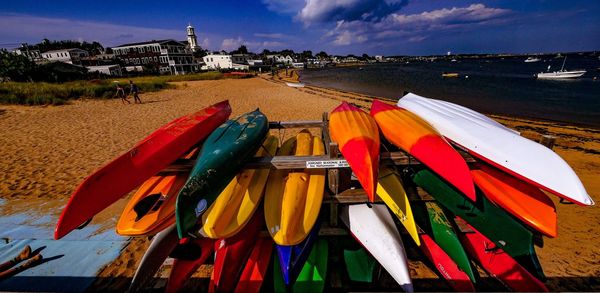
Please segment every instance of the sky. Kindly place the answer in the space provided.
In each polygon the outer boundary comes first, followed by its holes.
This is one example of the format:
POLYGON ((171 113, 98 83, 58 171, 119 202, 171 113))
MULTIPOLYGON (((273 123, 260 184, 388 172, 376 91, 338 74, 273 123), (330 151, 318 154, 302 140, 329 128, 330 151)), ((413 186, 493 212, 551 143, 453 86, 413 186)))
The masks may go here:
POLYGON ((342 55, 428 55, 445 54, 449 51, 459 54, 476 53, 532 53, 600 50, 600 1, 592 0, 484 0, 474 1, 458 0, 452 1, 430 0, 325 0, 171 1, 144 0, 120 1, 77 1, 65 0, 43 1, 22 0, 18 1, 5 1, 0 9, 0 48, 16 48, 22 43, 36 44, 45 38, 52 40, 98 41, 107 47, 128 43, 158 39, 185 40, 187 24, 194 25, 199 45, 210 50, 233 50, 244 44, 252 51, 291 49, 295 51, 310 50, 315 54, 320 51, 342 55))

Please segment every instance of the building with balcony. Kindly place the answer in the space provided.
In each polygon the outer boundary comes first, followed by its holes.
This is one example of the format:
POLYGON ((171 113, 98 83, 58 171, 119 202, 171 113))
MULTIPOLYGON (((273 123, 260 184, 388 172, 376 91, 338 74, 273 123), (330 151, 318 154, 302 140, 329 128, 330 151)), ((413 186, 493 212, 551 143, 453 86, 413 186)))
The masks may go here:
POLYGON ((212 54, 202 57, 205 64, 202 69, 205 70, 227 70, 231 69, 238 70, 248 70, 249 66, 246 64, 241 64, 233 62, 233 59, 231 55, 219 54, 212 54))
POLYGON ((77 48, 73 48, 69 49, 54 50, 41 53, 41 57, 51 62, 57 62, 55 61, 71 64, 81 64, 81 59, 89 56, 89 53, 87 51, 77 48))
POLYGON ((156 40, 145 42, 125 44, 111 48, 115 57, 121 60, 125 63, 125 68, 139 68, 137 67, 153 68, 162 74, 172 74, 176 75, 189 73, 198 71, 198 65, 194 60, 191 49, 185 44, 171 39, 165 40, 156 40))

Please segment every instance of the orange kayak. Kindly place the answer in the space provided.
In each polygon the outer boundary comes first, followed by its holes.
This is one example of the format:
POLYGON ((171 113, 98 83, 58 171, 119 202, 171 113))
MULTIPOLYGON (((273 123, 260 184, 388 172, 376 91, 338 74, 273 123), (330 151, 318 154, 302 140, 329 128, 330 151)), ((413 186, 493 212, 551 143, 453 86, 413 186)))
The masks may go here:
POLYGON ((425 165, 472 200, 476 201, 475 187, 467 165, 465 161, 462 157, 429 123, 407 110, 375 100, 372 104, 370 113, 374 118, 386 139, 398 147, 407 152, 425 165))
POLYGON ((380 143, 379 132, 376 122, 366 113, 360 109, 343 101, 343 103, 333 110, 330 116, 329 128, 332 140, 338 143, 341 152, 355 174, 368 196, 369 200, 374 203, 375 199, 379 166, 380 143))
POLYGON ((554 204, 548 196, 538 188, 521 180, 488 166, 480 165, 478 169, 473 169, 471 173, 476 184, 483 192, 487 198, 529 226, 549 237, 553 238, 557 236, 557 216, 554 204))
MULTIPOLYGON (((178 192, 186 182, 189 172, 179 172, 162 176, 154 176, 145 181, 137 191, 131 198, 123 210, 116 227, 117 234, 124 236, 130 236, 153 235, 167 228, 175 223, 175 204, 178 192)), ((196 157, 199 149, 195 148, 182 158, 187 159, 192 159, 196 157)))
POLYGON ((231 113, 231 108, 228 101, 223 101, 191 114, 176 119, 160 128, 138 143, 131 149, 95 172, 84 180, 71 196, 58 221, 55 229, 54 238, 59 239, 78 227, 112 204, 187 152, 195 145, 203 141, 218 127, 225 122, 231 113))

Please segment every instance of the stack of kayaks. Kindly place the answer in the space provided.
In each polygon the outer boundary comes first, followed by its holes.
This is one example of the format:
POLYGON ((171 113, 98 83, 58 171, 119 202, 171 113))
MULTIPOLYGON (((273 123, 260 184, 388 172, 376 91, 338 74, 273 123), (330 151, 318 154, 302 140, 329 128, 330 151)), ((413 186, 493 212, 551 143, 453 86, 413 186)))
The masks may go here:
MULTIPOLYGON (((477 266, 513 291, 548 291, 543 282, 545 277, 534 248, 542 236, 557 237, 557 216, 554 204, 544 191, 583 205, 594 204, 571 168, 555 153, 475 111, 450 103, 408 94, 395 105, 374 101, 369 115, 358 107, 344 102, 331 112, 328 131, 366 193, 365 203, 341 205, 340 217, 353 237, 364 249, 343 251, 348 277, 353 282, 373 282, 377 262, 404 291, 413 291, 408 259, 397 223, 407 231, 408 244, 418 246, 425 262, 456 291, 475 291, 479 280, 477 266), (409 154, 409 166, 399 170, 388 162, 380 164, 380 130, 387 142, 385 149, 399 148, 409 154), (468 164, 458 150, 467 151, 477 162, 468 164), (433 199, 424 196, 415 187, 425 190, 433 199)), ((95 215, 140 185, 125 207, 117 225, 117 233, 126 236, 153 236, 133 278, 129 291, 145 290, 167 258, 173 258, 166 291, 175 292, 185 289, 186 283, 201 264, 214 264, 208 292, 321 292, 328 289, 327 284, 330 249, 328 240, 319 236, 321 229, 320 211, 325 191, 325 169, 252 169, 243 167, 254 157, 289 156, 324 156, 326 147, 321 138, 304 129, 283 142, 269 134, 268 119, 258 109, 228 121, 231 110, 226 101, 173 121, 156 131, 129 151, 88 177, 73 194, 57 223, 55 238, 61 238, 74 229, 84 225, 95 215), (192 171, 160 171, 172 163, 193 163, 192 171)))

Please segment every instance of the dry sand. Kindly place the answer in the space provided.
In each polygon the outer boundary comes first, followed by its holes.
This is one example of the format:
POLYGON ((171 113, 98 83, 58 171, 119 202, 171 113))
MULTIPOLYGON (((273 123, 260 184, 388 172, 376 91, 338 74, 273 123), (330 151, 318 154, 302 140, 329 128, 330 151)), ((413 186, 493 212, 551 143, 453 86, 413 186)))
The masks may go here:
MULTIPOLYGON (((5 201, 0 214, 28 213, 49 214, 56 218, 72 192, 83 178, 116 156, 124 152, 155 129, 175 118, 224 99, 229 99, 235 116, 259 108, 272 120, 320 120, 323 112, 328 112, 344 100, 366 107, 370 100, 368 96, 314 87, 291 88, 279 81, 268 80, 266 76, 261 78, 187 82, 177 83, 177 88, 141 95, 144 105, 122 105, 119 100, 78 100, 69 105, 44 107, 0 106, 0 199, 5 201)), ((559 235, 557 239, 545 239, 545 247, 537 250, 548 279, 547 285, 552 290, 600 290, 600 232, 600 208, 562 204, 554 197, 559 217, 559 235)), ((496 120, 520 131, 526 137, 537 140, 542 133, 557 136, 555 149, 575 170, 596 202, 600 201, 600 130, 517 118, 493 116, 496 120)), ((144 237, 130 243, 119 258, 102 272, 100 277, 111 277, 119 280, 107 283, 98 283, 96 289, 104 288, 108 285, 123 288, 132 275, 148 243, 144 237)), ((125 201, 121 200, 95 218, 94 223, 103 224, 105 229, 112 229, 125 201)), ((415 278, 429 278, 435 275, 419 262, 411 264, 411 272, 415 278)), ((279 133, 282 137, 291 135, 289 131, 279 133)))

